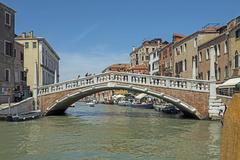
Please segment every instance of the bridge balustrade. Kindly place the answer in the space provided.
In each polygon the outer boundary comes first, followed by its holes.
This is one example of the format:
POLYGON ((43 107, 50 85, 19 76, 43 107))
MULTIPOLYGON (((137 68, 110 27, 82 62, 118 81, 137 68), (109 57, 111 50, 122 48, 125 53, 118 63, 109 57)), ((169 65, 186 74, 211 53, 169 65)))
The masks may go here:
POLYGON ((201 91, 209 92, 209 86, 211 82, 212 81, 198 80, 188 79, 171 77, 157 76, 138 74, 131 73, 117 72, 107 72, 109 73, 105 73, 88 77, 67 81, 49 85, 44 86, 40 86, 38 89, 38 93, 39 95, 62 91, 76 88, 88 86, 95 85, 108 82, 120 82, 128 84, 136 84, 149 86, 164 87, 171 88, 188 90, 201 91))

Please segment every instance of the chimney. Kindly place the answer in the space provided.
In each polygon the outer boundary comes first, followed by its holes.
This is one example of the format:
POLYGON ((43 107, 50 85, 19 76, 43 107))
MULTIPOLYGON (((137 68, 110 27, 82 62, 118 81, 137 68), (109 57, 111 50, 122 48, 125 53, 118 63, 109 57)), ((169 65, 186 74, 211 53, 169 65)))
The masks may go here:
POLYGON ((132 51, 135 51, 136 48, 134 47, 132 47, 132 51))
POLYGON ((22 38, 26 38, 26 32, 23 32, 22 34, 22 38))
POLYGON ((29 37, 32 38, 33 38, 33 31, 30 31, 28 34, 29 37))

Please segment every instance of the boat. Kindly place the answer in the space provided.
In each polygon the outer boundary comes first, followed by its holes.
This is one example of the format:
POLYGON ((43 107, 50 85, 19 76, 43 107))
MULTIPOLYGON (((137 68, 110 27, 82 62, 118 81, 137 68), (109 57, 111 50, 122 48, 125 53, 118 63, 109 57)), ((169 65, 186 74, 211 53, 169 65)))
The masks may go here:
POLYGON ((153 103, 142 103, 136 104, 138 103, 134 103, 130 105, 131 107, 136 108, 149 109, 153 109, 154 107, 153 108, 153 103))
POLYGON ((95 107, 95 103, 91 102, 87 103, 86 104, 90 107, 95 107))
POLYGON ((25 121, 30 120, 36 119, 41 117, 42 116, 42 112, 38 110, 36 111, 32 111, 27 113, 21 114, 10 115, 6 116, 6 121, 15 122, 25 121))
POLYGON ((169 105, 165 106, 163 109, 162 107, 162 112, 169 114, 176 114, 180 113, 180 110, 176 107, 173 105, 169 105))
POLYGON ((127 106, 131 105, 131 102, 123 100, 119 101, 117 104, 120 106, 127 106))

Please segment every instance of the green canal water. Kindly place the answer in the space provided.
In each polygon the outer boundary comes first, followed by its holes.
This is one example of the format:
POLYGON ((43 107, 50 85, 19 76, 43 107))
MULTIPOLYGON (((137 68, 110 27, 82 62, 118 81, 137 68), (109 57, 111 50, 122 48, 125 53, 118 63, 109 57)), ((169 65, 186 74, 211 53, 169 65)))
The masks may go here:
POLYGON ((181 119, 174 117, 168 117, 153 110, 135 109, 126 107, 122 107, 110 105, 96 105, 96 107, 89 107, 83 104, 78 103, 75 108, 68 108, 66 116, 56 116, 46 117, 38 120, 22 122, 6 122, 0 121, 0 160, 135 160, 133 159, 142 160, 215 160, 219 159, 220 149, 220 134, 221 126, 219 122, 201 121, 186 119, 181 119))

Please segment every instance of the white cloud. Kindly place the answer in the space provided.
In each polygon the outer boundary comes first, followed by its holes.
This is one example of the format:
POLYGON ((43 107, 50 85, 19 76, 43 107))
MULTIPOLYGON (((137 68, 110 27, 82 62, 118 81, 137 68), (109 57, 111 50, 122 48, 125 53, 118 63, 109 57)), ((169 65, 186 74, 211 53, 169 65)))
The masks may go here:
POLYGON ((73 79, 76 78, 79 74, 82 78, 87 72, 90 73, 96 73, 94 74, 100 73, 108 66, 115 63, 129 63, 129 53, 120 51, 116 53, 112 53, 100 52, 94 51, 96 52, 89 52, 88 54, 78 53, 64 53, 60 54, 60 59, 61 57, 60 64, 60 81, 73 79))

